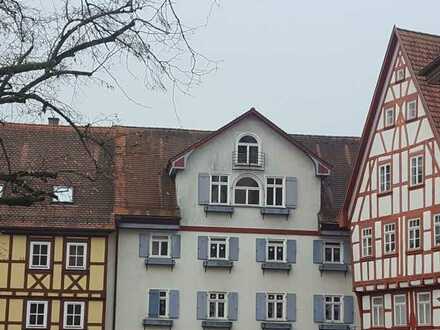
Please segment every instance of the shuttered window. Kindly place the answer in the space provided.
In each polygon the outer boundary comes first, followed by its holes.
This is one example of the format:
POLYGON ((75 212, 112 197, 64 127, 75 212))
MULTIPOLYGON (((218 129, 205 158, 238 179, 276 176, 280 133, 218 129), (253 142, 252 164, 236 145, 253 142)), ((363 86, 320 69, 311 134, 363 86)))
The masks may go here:
POLYGON ((324 300, 325 302, 325 321, 338 322, 342 321, 342 297, 340 296, 325 296, 324 300))
POLYGON ((208 295, 208 313, 209 318, 214 319, 225 319, 226 317, 227 304, 226 293, 222 292, 223 293, 210 292, 208 295))
POLYGON ((384 325, 384 304, 383 297, 373 297, 372 300, 372 323, 373 327, 380 327, 384 325))
POLYGON ((149 310, 148 314, 149 318, 164 318, 169 319, 178 318, 179 310, 179 293, 177 290, 159 289, 151 289, 149 292, 149 310))
POLYGON ((213 175, 211 176, 210 203, 212 204, 227 205, 229 201, 228 199, 229 185, 229 177, 226 175, 213 175))
POLYGON ((438 214, 434 216, 434 242, 435 246, 440 246, 440 214, 438 214))
POLYGON ((267 320, 277 320, 277 321, 286 319, 285 318, 285 314, 286 304, 285 294, 279 293, 276 293, 272 294, 267 294, 267 320))
POLYGON ((266 206, 280 207, 284 206, 284 178, 276 177, 269 177, 267 178, 266 179, 266 206))

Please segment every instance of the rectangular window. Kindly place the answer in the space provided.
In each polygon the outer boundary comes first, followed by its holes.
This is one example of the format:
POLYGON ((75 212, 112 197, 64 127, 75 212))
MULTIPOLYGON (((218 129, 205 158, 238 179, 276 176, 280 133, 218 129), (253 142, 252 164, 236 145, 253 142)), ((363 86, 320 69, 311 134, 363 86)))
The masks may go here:
POLYGON ((226 317, 226 294, 224 293, 209 293, 208 297, 208 300, 209 318, 214 319, 225 319, 226 317))
POLYGON ((30 244, 30 269, 50 269, 50 242, 36 241, 32 241, 30 244))
POLYGON ((412 219, 408 221, 408 248, 411 250, 418 249, 421 247, 420 234, 421 236, 420 223, 420 219, 412 219))
POLYGON ((47 324, 48 302, 46 301, 27 301, 26 324, 26 328, 46 328, 47 324))
POLYGON ((394 125, 395 123, 394 113, 395 114, 394 108, 388 108, 384 110, 385 122, 385 127, 389 127, 394 125))
POLYGON ((381 193, 391 191, 391 164, 385 164, 379 166, 379 192, 381 193))
POLYGON ((228 204, 229 200, 228 199, 229 192, 228 194, 229 188, 229 177, 226 175, 212 175, 211 178, 211 204, 228 204))
POLYGON ((80 270, 84 270, 86 269, 87 259, 87 243, 72 242, 68 242, 70 243, 67 243, 67 262, 66 269, 80 270))
POLYGON ((285 315, 286 303, 285 294, 267 294, 267 319, 270 320, 283 320, 285 319, 285 315))
POLYGON ((440 214, 438 214, 434 216, 434 245, 436 246, 440 246, 440 214))
POLYGON ((339 322, 342 321, 342 297, 338 296, 325 296, 325 321, 335 322, 339 322))
POLYGON ((342 244, 339 242, 324 242, 324 262, 327 263, 342 263, 342 244))
POLYGON ((372 248, 373 250, 372 243, 372 228, 366 228, 362 229, 362 255, 363 257, 367 257, 372 256, 372 248))
POLYGON ((159 317, 166 318, 168 317, 169 303, 169 298, 168 291, 164 290, 160 291, 159 292, 159 317))
POLYGON ((65 302, 64 305, 64 329, 83 329, 84 327, 84 302, 65 302))
POLYGON ((54 186, 53 189, 54 196, 52 200, 53 202, 64 203, 72 203, 73 201, 73 187, 65 186, 54 186))
POLYGON ((379 327, 384 325, 384 312, 383 297, 373 297, 372 300, 372 326, 375 327, 379 327))
POLYGON ((266 181, 266 204, 267 206, 271 206, 282 207, 284 204, 284 196, 283 192, 284 188, 284 179, 282 178, 267 178, 266 181))
POLYGON ((420 155, 419 156, 415 156, 410 158, 410 169, 411 173, 410 178, 410 182, 411 186, 414 186, 419 185, 423 183, 423 177, 424 173, 423 168, 423 157, 424 156, 420 155))
POLYGON ((170 256, 169 245, 169 236, 165 235, 152 235, 151 240, 151 257, 168 257, 170 256))
POLYGON ((227 242, 226 238, 216 238, 212 237, 210 238, 209 247, 209 255, 210 259, 220 259, 224 260, 227 259, 227 242))
POLYGON ((411 100, 413 101, 408 101, 406 105, 406 112, 407 120, 411 120, 417 118, 417 100, 411 100))
POLYGON ((407 321, 406 300, 406 296, 404 295, 395 295, 394 298, 394 325, 397 326, 403 326, 407 325, 407 321))
POLYGON ((396 71, 396 82, 399 82, 404 80, 405 78, 405 68, 401 68, 396 71))
POLYGON ((385 224, 384 229, 384 250, 385 254, 390 254, 396 252, 396 224, 394 223, 388 223, 390 224, 385 224))
POLYGON ((272 262, 284 262, 285 260, 285 242, 281 240, 269 240, 267 244, 267 261, 272 262))
POLYGON ((4 184, 0 184, 0 198, 3 197, 4 189, 4 184))
POLYGON ((431 295, 428 291, 424 293, 417 293, 417 315, 418 325, 430 325, 431 323, 431 295))

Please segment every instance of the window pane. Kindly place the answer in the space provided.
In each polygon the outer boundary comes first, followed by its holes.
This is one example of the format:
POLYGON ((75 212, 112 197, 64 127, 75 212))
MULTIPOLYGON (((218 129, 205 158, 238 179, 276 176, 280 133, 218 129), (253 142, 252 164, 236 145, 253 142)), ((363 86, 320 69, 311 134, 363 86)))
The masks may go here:
POLYGON ((221 203, 227 203, 228 187, 226 185, 222 185, 220 189, 221 189, 221 193, 220 200, 221 203))
POLYGON ((249 149, 249 163, 254 164, 258 164, 258 147, 256 146, 250 146, 249 149))
POLYGON ((239 143, 252 143, 256 144, 257 142, 257 141, 253 136, 247 135, 240 138, 239 143))
POLYGON ((277 206, 281 206, 282 204, 283 197, 282 188, 278 187, 277 189, 276 187, 276 204, 277 206))
POLYGON ((275 260, 275 247, 271 246, 268 249, 268 260, 275 260))
POLYGON ((258 188, 258 183, 253 179, 249 177, 244 177, 246 178, 242 178, 237 182, 236 186, 245 187, 254 187, 258 188))
POLYGON ((210 253, 210 257, 215 258, 217 257, 217 245, 215 244, 211 244, 210 253))
POLYGON ((237 159, 238 163, 246 163, 248 162, 247 155, 247 146, 238 146, 238 152, 237 159))
POLYGON ((153 241, 152 244, 152 255, 159 255, 159 242, 157 241, 153 241))
POLYGON ((257 190, 250 190, 248 193, 248 204, 254 205, 258 205, 259 203, 259 191, 257 190))
POLYGON ((226 256, 226 246, 223 244, 222 243, 219 247, 219 257, 221 258, 225 258, 226 256))
POLYGON ((168 255, 168 242, 161 242, 161 255, 164 256, 168 255))
POLYGON ((274 316, 274 303, 269 303, 268 306, 268 318, 273 318, 274 316))
POLYGON ((273 189, 272 187, 268 187, 267 190, 267 205, 274 205, 273 194, 273 189))
POLYGON ((334 251, 334 260, 335 262, 339 262, 341 259, 340 252, 340 248, 335 248, 334 251))
POLYGON ((245 190, 237 189, 235 191, 235 203, 238 204, 246 204, 246 192, 245 190))
POLYGON ((211 187, 211 202, 214 203, 218 203, 218 186, 213 184, 211 187))

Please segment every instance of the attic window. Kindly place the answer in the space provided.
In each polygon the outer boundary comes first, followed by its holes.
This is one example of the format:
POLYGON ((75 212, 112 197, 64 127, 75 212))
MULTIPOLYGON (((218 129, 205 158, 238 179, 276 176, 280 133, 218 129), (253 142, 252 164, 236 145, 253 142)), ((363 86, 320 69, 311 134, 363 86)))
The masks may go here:
POLYGON ((411 120, 417 118, 417 100, 414 100, 407 102, 407 108, 406 110, 407 120, 411 120))
POLYGON ((55 196, 53 197, 52 201, 56 203, 73 203, 73 187, 69 186, 54 186, 53 188, 53 192, 55 196))
POLYGON ((405 68, 401 68, 396 71, 396 82, 399 82, 405 80, 405 68))
POLYGON ((386 127, 390 127, 394 125, 395 123, 394 112, 394 108, 386 108, 384 111, 384 126, 386 127))

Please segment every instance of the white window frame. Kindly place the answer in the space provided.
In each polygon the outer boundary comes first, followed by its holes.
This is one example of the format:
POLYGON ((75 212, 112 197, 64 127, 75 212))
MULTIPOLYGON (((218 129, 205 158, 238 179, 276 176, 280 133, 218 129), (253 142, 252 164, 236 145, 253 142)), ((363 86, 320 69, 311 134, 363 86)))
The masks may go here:
POLYGON ((422 230, 421 223, 422 223, 420 218, 415 218, 413 219, 408 219, 408 227, 407 234, 408 246, 408 250, 418 250, 421 248, 422 238, 422 230), (416 242, 418 242, 418 246, 416 248, 416 242), (411 247, 412 243, 415 246, 411 247), (418 233, 418 235, 416 238, 416 233, 418 233), (410 236, 413 234, 413 237, 410 236))
POLYGON ((207 312, 208 310, 208 319, 212 319, 223 320, 228 318, 228 300, 227 293, 225 292, 208 292, 208 300, 207 298, 208 307, 207 312), (210 304, 214 302, 215 310, 215 315, 213 316, 210 315, 210 304), (223 303, 223 317, 219 317, 219 303, 223 303), (225 298, 221 299, 220 300, 219 295, 223 294, 225 298), (211 294, 216 296, 215 298, 211 298, 211 294))
POLYGON ((26 328, 31 328, 40 329, 45 328, 47 327, 48 311, 48 301, 38 300, 28 300, 26 304, 26 328), (40 325, 34 325, 30 324, 30 308, 32 304, 43 304, 44 306, 43 321, 44 324, 40 325))
POLYGON ((397 248, 397 240, 396 242, 397 236, 397 232, 396 227, 397 229, 397 225, 394 221, 389 223, 385 223, 384 226, 384 238, 383 242, 384 246, 384 254, 392 254, 396 252, 397 248), (393 245, 394 243, 394 249, 390 249, 393 245))
POLYGON ((246 175, 248 176, 241 176, 236 179, 233 190, 233 199, 234 205, 239 206, 246 206, 257 207, 261 206, 262 202, 264 196, 263 196, 261 187, 260 183, 257 179, 252 176, 246 175), (235 185, 240 181, 240 180, 245 178, 249 178, 253 180, 257 183, 258 187, 240 186, 235 185), (259 190, 259 199, 258 204, 249 204, 249 192, 250 190, 255 191, 259 190), (236 197, 235 199, 236 191, 239 190, 245 190, 246 192, 246 198, 245 203, 236 203, 236 197))
POLYGON ((73 270, 85 270, 87 266, 87 256, 88 258, 87 252, 88 254, 87 248, 88 244, 85 242, 68 242, 67 245, 67 252, 66 269, 73 270), (83 261, 83 265, 81 266, 74 265, 70 265, 71 247, 74 246, 82 246, 84 250, 83 261))
POLYGON ((394 316, 394 325, 397 326, 406 326, 408 322, 407 311, 407 298, 405 294, 400 294, 398 295, 394 295, 393 298, 394 305, 393 303, 394 308, 393 312, 394 316), (401 298, 402 297, 404 298, 404 302, 396 302, 397 298, 401 298), (400 322, 399 324, 397 321, 398 318, 402 321, 402 316, 404 317, 405 323, 400 322), (399 312, 401 316, 397 317, 397 316, 399 312))
POLYGON ((422 155, 417 155, 415 156, 411 156, 410 159, 410 186, 417 186, 423 184, 424 178, 424 156, 422 155), (420 173, 421 175, 421 180, 420 177, 420 173), (418 161, 421 160, 420 162, 418 161))
POLYGON ((286 240, 280 239, 267 239, 266 244, 266 261, 269 262, 274 262, 285 263, 286 261, 287 249, 287 245, 286 240), (276 260, 277 258, 277 250, 276 248, 280 246, 282 246, 283 250, 283 259, 281 260, 276 260), (275 256, 275 260, 270 260, 269 257, 269 248, 272 246, 276 247, 275 248, 274 255, 275 256))
POLYGON ((390 107, 392 108, 385 108, 384 111, 384 126, 385 128, 392 127, 394 124, 395 126, 395 111, 394 107, 390 107), (391 114, 391 117, 389 117, 389 114, 391 114))
POLYGON ((324 297, 324 318, 326 322, 342 323, 343 321, 343 317, 344 313, 343 308, 344 310, 343 301, 343 297, 338 295, 327 295, 325 296, 324 297), (340 306, 340 310, 339 315, 340 319, 335 321, 334 316, 334 311, 335 305, 339 305, 340 306), (332 315, 331 319, 327 319, 326 310, 327 305, 331 305, 331 315, 332 315), (334 301, 336 299, 334 298, 339 298, 339 303, 334 301), (331 302, 327 302, 327 298, 331 298, 331 302))
POLYGON ((236 164, 241 165, 256 166, 260 166, 261 162, 260 158, 261 150, 261 145, 259 137, 252 133, 243 133, 239 135, 239 136, 236 143, 236 148, 237 158, 235 162, 236 164), (247 162, 239 162, 239 146, 245 146, 246 148, 246 158, 247 162), (251 163, 250 160, 250 147, 254 147, 256 146, 257 148, 257 163, 251 163), (256 143, 242 142, 240 142, 241 138, 248 136, 249 136, 253 138, 257 141, 256 143))
POLYGON ((266 293, 266 314, 267 320, 272 321, 282 321, 286 320, 287 304, 286 294, 284 293, 266 293), (282 304, 282 316, 281 318, 277 317, 277 305, 280 301, 282 304), (274 317, 269 317, 269 306, 272 302, 274 305, 274 317), (273 300, 269 300, 269 296, 271 296, 272 295, 276 298, 273 300), (277 296, 279 296, 282 295, 282 300, 278 300, 277 296))
POLYGON ((383 193, 392 191, 391 190, 392 184, 392 170, 391 163, 386 163, 379 165, 379 193, 383 193))
POLYGON ((74 190, 72 186, 66 186, 60 185, 58 186, 53 186, 53 191, 54 195, 58 196, 58 198, 54 197, 52 198, 52 202, 55 203, 73 203, 73 198, 74 190))
POLYGON ((171 255, 171 240, 170 235, 159 233, 152 233, 151 236, 149 245, 149 257, 154 258, 169 258, 171 255), (159 255, 154 255, 153 252, 153 243, 156 242, 160 242, 159 245, 159 255), (167 252, 166 256, 161 254, 162 247, 162 242, 167 242, 167 252), (159 237, 166 237, 166 239, 162 238, 156 238, 159 237))
POLYGON ((5 185, 4 184, 0 184, 0 198, 3 197, 5 185))
POLYGON ((431 292, 418 292, 417 295, 417 325, 421 326, 430 325, 432 324, 432 305, 431 292), (421 308, 423 305, 424 307, 424 312, 428 311, 429 319, 430 320, 424 320, 424 322, 420 322, 421 308), (429 298, 428 301, 425 301, 421 302, 420 300, 420 296, 422 295, 428 295, 429 298))
POLYGON ((373 254, 373 231, 372 227, 365 227, 367 228, 362 228, 361 235, 362 233, 362 257, 371 257, 373 254), (369 231, 368 235, 364 232, 369 231))
POLYGON ((396 75, 396 82, 400 82, 404 80, 405 80, 406 72, 405 68, 399 68, 398 70, 397 68, 396 75), (404 77, 399 77, 402 75, 404 77))
POLYGON ((32 269, 38 269, 45 270, 50 269, 51 265, 51 242, 49 241, 31 241, 30 244, 29 249, 30 247, 29 256, 29 268, 32 269), (35 245, 43 245, 47 246, 47 264, 45 265, 34 265, 33 262, 34 253, 33 249, 35 245))
POLYGON ((406 104, 406 116, 407 116, 406 120, 411 120, 416 119, 418 115, 417 112, 417 99, 409 101, 406 104), (410 105, 414 105, 413 111, 414 110, 413 116, 410 116, 411 112, 410 105))
POLYGON ((165 319, 169 318, 169 305, 170 303, 169 298, 170 300, 169 294, 169 290, 162 289, 158 289, 159 294, 158 309, 158 317, 161 318, 165 318, 165 319), (163 315, 160 314, 160 306, 161 300, 164 301, 165 301, 165 314, 163 315), (161 294, 164 294, 164 296, 162 295, 161 297, 161 294))
POLYGON ((210 236, 208 240, 208 259, 213 260, 228 260, 229 254, 229 239, 225 237, 222 237, 210 236), (225 258, 219 257, 219 244, 221 244, 220 242, 218 243, 214 242, 216 241, 220 241, 220 240, 225 243, 225 258), (216 244, 217 246, 217 257, 211 257, 211 246, 212 244, 216 244))
POLYGON ((210 205, 229 205, 230 193, 230 176, 226 174, 211 174, 210 177, 209 201, 210 205), (213 202, 212 199, 212 189, 213 185, 217 186, 218 194, 218 202, 213 202), (226 198, 226 202, 224 203, 221 202, 221 189, 222 185, 227 187, 226 198), (212 178, 214 177, 212 176, 216 176, 220 177, 218 182, 213 182, 212 178), (227 178, 227 182, 226 183, 221 181, 222 176, 227 178))
POLYGON ((344 262, 343 248, 343 244, 342 242, 334 241, 324 241, 323 246, 323 255, 324 263, 327 264, 343 264, 344 262), (331 261, 327 261, 326 258, 326 248, 330 248, 332 250, 332 254, 331 261), (334 252, 336 248, 339 248, 340 257, 340 261, 335 261, 335 252, 334 252))
POLYGON ((434 217, 434 236, 433 243, 434 241, 434 246, 440 246, 440 214, 435 214, 434 217))
POLYGON ((73 301, 65 301, 64 303, 63 322, 63 328, 66 329, 84 329, 84 326, 85 302, 73 301), (68 305, 70 305, 81 306, 80 323, 80 325, 67 325, 67 313, 68 305))
POLYGON ((285 201, 286 197, 285 196, 286 194, 285 177, 281 176, 266 176, 265 179, 265 205, 269 207, 285 208, 285 201), (276 202, 276 188, 281 188, 282 190, 282 201, 281 205, 276 205, 275 200, 276 202), (274 204, 268 204, 268 188, 273 188, 273 189, 272 195, 274 204), (268 180, 269 179, 274 179, 274 183, 269 185, 268 180), (277 184, 275 183, 277 179, 281 179, 282 183, 281 184, 277 184))
POLYGON ((372 327, 383 327, 385 323, 384 299, 384 297, 382 296, 376 296, 371 298, 372 300, 371 317, 372 327), (375 299, 381 299, 382 302, 379 304, 380 303, 375 303, 375 299), (378 317, 377 319, 375 318, 378 317))

